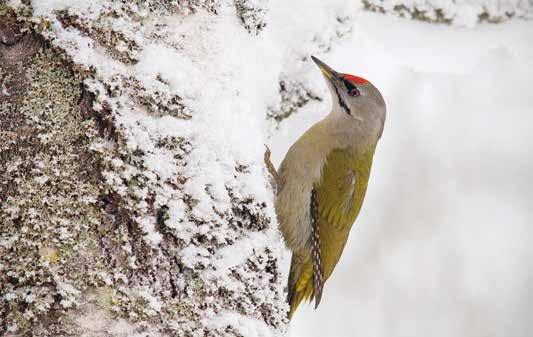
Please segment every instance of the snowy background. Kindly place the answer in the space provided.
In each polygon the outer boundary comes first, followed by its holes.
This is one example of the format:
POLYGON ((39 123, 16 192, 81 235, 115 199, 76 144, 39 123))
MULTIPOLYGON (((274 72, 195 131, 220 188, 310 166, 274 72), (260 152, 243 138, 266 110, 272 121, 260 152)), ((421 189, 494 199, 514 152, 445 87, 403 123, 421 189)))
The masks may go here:
MULTIPOLYGON (((322 303, 315 312, 311 306, 302 305, 291 324, 290 336, 373 336, 377 337, 424 336, 531 336, 533 303, 533 249, 531 245, 533 217, 533 22, 516 20, 501 24, 480 24, 471 29, 413 21, 377 14, 359 12, 352 19, 350 36, 340 41, 329 54, 317 55, 337 70, 362 76, 375 83, 385 97, 388 113, 384 134, 376 155, 367 198, 337 269, 326 285, 322 303)), ((280 162, 289 145, 310 125, 326 114, 329 104, 329 97, 322 103, 311 103, 282 123, 270 139, 276 163, 280 162)), ((318 70, 311 69, 318 82, 322 81, 318 70)))

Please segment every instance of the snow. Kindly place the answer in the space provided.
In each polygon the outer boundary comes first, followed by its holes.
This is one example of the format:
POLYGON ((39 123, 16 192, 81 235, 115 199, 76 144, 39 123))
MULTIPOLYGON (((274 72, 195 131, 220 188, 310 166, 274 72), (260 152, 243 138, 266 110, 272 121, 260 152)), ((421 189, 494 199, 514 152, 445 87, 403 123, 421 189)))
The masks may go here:
POLYGON ((158 311, 159 312, 161 311, 162 305, 158 299, 157 297, 156 297, 147 290, 145 289, 137 289, 133 292, 137 295, 143 298, 147 302, 150 307, 150 308, 154 310, 151 314, 152 315, 156 315, 158 311))
POLYGON ((151 246, 155 248, 161 242, 162 238, 161 234, 156 231, 154 223, 156 222, 154 217, 150 218, 144 217, 142 218, 138 218, 136 219, 141 228, 145 234, 144 238, 148 241, 151 246))
POLYGON ((17 294, 13 293, 8 293, 4 295, 4 298, 9 301, 17 298, 17 294))
POLYGON ((224 330, 228 326, 236 326, 240 327, 240 332, 243 336, 250 337, 268 337, 273 335, 269 327, 263 322, 259 320, 250 318, 230 312, 223 312, 211 318, 207 321, 205 321, 205 325, 209 328, 215 330, 215 329, 224 330))
POLYGON ((84 335, 93 335, 95 334, 100 335, 104 334, 105 335, 110 334, 114 336, 126 337, 143 336, 159 336, 159 334, 152 332, 145 334, 136 334, 136 327, 128 323, 126 320, 122 319, 110 320, 106 312, 102 311, 94 310, 82 316, 77 317, 76 320, 80 327, 86 329, 88 333, 84 335))
POLYGON ((4 82, 3 84, 2 82, 2 87, 1 94, 5 96, 10 96, 11 94, 7 89, 4 82))
MULTIPOLYGON (((81 291, 77 289, 71 284, 62 280, 58 277, 56 277, 55 281, 58 288, 58 292, 61 296, 62 300, 61 299, 60 303, 63 307, 67 308, 71 307, 77 303, 77 298, 81 293, 81 291)), ((27 298, 26 299, 27 302, 31 303, 27 298)))
POLYGON ((228 270, 230 270, 241 264, 246 262, 247 258, 252 254, 254 249, 261 249, 267 247, 271 242, 268 237, 274 234, 272 233, 252 233, 240 240, 233 245, 224 248, 218 251, 214 258, 215 259, 214 264, 216 268, 214 272, 209 273, 211 277, 215 275, 219 277, 228 270))
POLYGON ((97 1, 71 0, 48 0, 46 1, 36 1, 32 3, 34 11, 34 15, 39 16, 43 16, 49 14, 54 11, 63 10, 70 10, 74 12, 78 11, 82 11, 88 13, 93 13, 97 12, 99 7, 103 5, 106 1, 95 0, 97 1))

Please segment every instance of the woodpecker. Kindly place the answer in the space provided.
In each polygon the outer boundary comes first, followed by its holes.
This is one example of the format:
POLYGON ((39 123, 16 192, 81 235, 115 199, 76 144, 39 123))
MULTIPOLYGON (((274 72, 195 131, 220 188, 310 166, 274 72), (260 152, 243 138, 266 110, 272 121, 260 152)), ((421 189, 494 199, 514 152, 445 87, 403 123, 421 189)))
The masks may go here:
POLYGON ((292 255, 288 285, 288 302, 290 306, 289 318, 291 318, 302 300, 314 300, 316 309, 320 303, 324 284, 332 273, 344 249, 351 228, 360 211, 366 192, 376 145, 382 134, 386 115, 386 107, 384 99, 376 87, 367 80, 361 77, 337 72, 315 57, 311 57, 323 74, 332 98, 332 110, 326 117, 309 128, 289 149, 277 172, 277 188, 275 208, 284 240, 292 255))

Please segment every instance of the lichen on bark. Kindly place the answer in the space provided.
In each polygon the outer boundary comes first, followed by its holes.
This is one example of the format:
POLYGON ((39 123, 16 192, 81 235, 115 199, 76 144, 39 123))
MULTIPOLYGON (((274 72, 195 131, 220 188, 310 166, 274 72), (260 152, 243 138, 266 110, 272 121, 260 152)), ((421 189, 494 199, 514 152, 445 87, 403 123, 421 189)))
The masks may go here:
MULTIPOLYGON (((88 149, 97 135, 96 121, 83 113, 79 104, 82 93, 81 79, 73 73, 62 55, 51 47, 37 34, 28 32, 9 43, 0 43, 1 82, 3 90, 0 94, 0 129, 3 135, 0 150, 0 305, 1 331, 5 334, 25 334, 42 335, 71 333, 70 328, 56 320, 63 314, 80 303, 80 293, 98 285, 95 265, 102 264, 102 254, 98 248, 98 237, 91 231, 104 217, 95 202, 100 192, 99 157, 88 149)), ((12 23, 10 29, 16 31, 22 30, 12 23)))

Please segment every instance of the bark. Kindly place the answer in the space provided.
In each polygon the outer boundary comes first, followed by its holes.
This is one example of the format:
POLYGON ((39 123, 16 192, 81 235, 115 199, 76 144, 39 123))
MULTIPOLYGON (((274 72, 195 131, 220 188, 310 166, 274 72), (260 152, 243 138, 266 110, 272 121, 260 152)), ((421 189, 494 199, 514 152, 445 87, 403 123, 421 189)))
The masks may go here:
MULTIPOLYGON (((224 177, 221 190, 198 179, 189 171, 201 142, 185 133, 173 135, 155 133, 124 117, 131 110, 149 119, 170 118, 190 127, 195 113, 178 94, 146 86, 138 78, 118 73, 108 73, 75 58, 79 56, 63 33, 76 32, 90 48, 104 50, 116 67, 135 65, 144 48, 135 37, 117 27, 120 18, 136 34, 144 24, 142 13, 150 13, 151 17, 174 15, 190 16, 201 10, 215 15, 221 6, 217 1, 177 2, 148 1, 143 6, 111 4, 92 17, 67 10, 54 12, 54 16, 35 17, 30 6, 22 4, 13 9, 0 4, 0 334, 6 336, 210 336, 277 335, 283 333, 287 323, 285 299, 279 268, 279 258, 282 244, 275 229, 269 200, 254 197, 241 182, 254 172, 247 164, 229 160, 225 163, 233 167, 232 174, 224 177), (154 159, 172 163, 173 171, 166 175, 152 165, 154 159), (201 200, 191 191, 197 189, 207 197, 201 200), (228 207, 219 201, 227 197, 228 207)), ((261 15, 263 8, 235 0, 235 14, 250 35, 257 35, 264 26, 261 15)), ((164 78, 159 78, 162 87, 166 86, 164 78)))
POLYGON ((495 1, 491 0, 443 1, 434 0, 416 1, 404 0, 400 1, 392 0, 362 0, 365 9, 382 13, 388 13, 407 18, 435 23, 441 23, 452 24, 460 26, 473 26, 480 22, 500 23, 508 20, 514 17, 526 18, 530 15, 533 4, 530 0, 517 0, 495 1))

